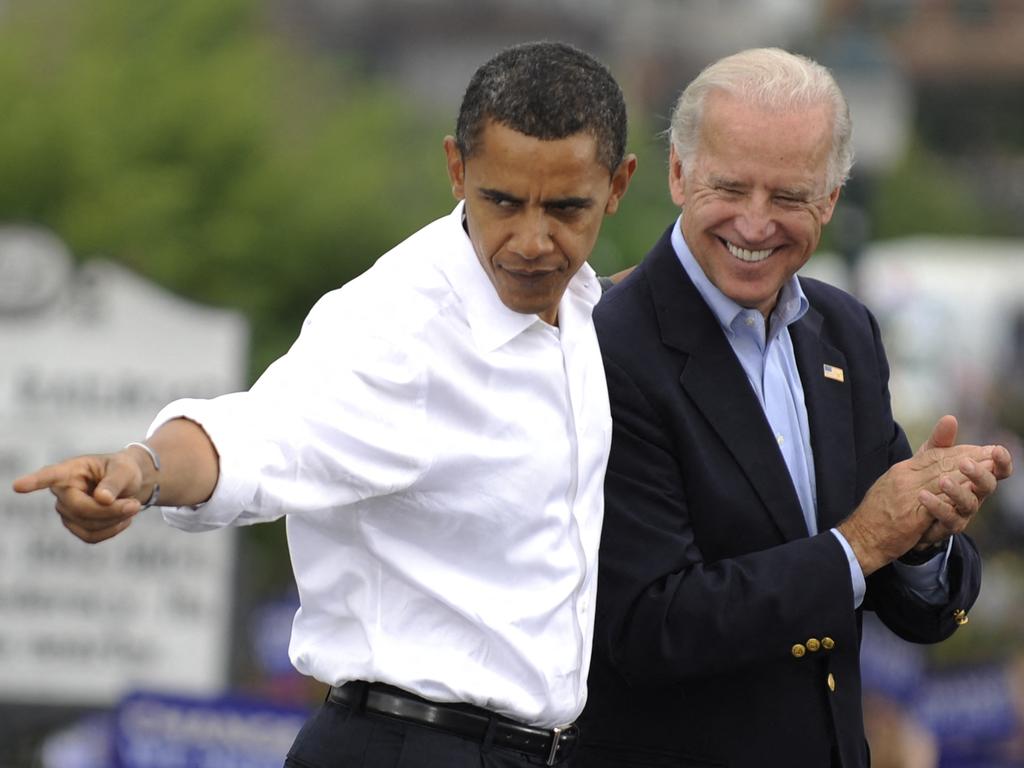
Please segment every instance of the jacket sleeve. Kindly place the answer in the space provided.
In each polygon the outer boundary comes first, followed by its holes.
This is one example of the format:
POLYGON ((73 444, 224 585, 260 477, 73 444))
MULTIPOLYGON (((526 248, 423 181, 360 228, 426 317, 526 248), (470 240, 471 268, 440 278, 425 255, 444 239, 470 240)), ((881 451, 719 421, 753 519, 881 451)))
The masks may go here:
POLYGON ((947 562, 949 581, 949 600, 940 604, 932 604, 924 601, 901 580, 891 565, 879 570, 867 579, 870 602, 866 607, 873 609, 888 628, 904 640, 917 643, 935 643, 946 639, 959 627, 980 593, 981 573, 981 558, 973 541, 965 533, 953 537, 953 545, 947 562))

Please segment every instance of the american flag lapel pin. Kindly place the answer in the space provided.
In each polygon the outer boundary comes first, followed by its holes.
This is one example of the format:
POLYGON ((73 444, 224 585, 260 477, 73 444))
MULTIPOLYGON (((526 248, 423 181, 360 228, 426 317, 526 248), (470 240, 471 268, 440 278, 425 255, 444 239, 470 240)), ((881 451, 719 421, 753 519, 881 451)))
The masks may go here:
POLYGON ((825 378, 840 382, 844 382, 844 372, 842 368, 824 363, 823 368, 823 374, 825 378))

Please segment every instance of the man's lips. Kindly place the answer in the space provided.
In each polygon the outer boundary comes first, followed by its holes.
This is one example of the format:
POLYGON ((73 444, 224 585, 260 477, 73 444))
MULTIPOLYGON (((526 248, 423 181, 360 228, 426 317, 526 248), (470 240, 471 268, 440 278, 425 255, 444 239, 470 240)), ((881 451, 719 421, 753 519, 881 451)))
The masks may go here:
POLYGON ((552 274, 557 270, 553 269, 526 269, 501 266, 502 270, 516 278, 528 280, 534 280, 543 278, 552 274))

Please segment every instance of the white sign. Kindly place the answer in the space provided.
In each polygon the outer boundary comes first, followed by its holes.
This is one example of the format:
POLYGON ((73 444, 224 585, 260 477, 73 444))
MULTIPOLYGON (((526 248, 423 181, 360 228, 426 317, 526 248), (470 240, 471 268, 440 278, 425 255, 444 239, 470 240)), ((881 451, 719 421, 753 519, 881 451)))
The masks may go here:
POLYGON ((114 264, 96 261, 75 270, 63 245, 47 233, 23 228, 0 229, 0 531, 0 701, 109 706, 132 688, 198 694, 217 693, 226 685, 235 540, 232 530, 192 535, 167 527, 156 508, 140 514, 122 535, 98 545, 84 544, 63 528, 48 492, 17 495, 10 488, 14 477, 71 455, 115 450, 130 440, 140 440, 158 408, 181 396, 205 397, 239 389, 244 381, 248 327, 239 315, 186 303, 114 264))

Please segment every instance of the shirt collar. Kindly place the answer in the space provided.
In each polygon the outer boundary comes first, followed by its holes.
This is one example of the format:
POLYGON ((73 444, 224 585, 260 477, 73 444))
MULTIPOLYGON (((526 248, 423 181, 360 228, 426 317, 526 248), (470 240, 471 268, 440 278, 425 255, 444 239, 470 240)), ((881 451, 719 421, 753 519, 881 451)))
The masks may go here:
MULTIPOLYGON (((464 304, 469 325, 475 342, 481 351, 492 351, 499 348, 535 324, 545 322, 535 314, 518 313, 509 309, 502 303, 481 264, 470 239, 463 226, 464 202, 460 201, 447 219, 446 229, 454 246, 450 250, 450 258, 443 260, 443 269, 455 293, 464 304)), ((559 306, 559 325, 562 332, 577 325, 582 311, 587 318, 602 294, 595 271, 585 262, 571 280, 559 306)))
MULTIPOLYGON (((732 334, 733 324, 739 316, 749 310, 728 297, 710 281, 688 247, 681 233, 681 216, 671 232, 671 243, 684 269, 726 333, 732 334)), ((809 310, 809 303, 797 278, 794 274, 782 287, 776 306, 772 313, 770 328, 773 334, 799 320, 809 310)))

